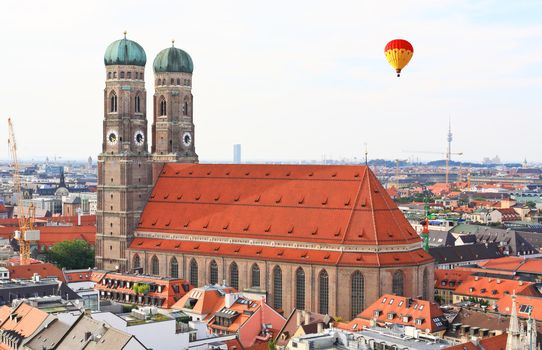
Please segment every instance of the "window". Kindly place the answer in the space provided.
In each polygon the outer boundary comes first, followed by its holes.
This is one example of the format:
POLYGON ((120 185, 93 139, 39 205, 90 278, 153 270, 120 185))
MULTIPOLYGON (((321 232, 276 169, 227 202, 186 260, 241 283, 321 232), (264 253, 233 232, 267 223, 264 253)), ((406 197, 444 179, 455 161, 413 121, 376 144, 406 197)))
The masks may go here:
POLYGON ((187 101, 184 101, 183 108, 183 115, 186 115, 184 116, 188 115, 188 106, 187 101))
POLYGON ((107 77, 109 79, 111 79, 111 72, 108 72, 107 77))
POLYGON ((305 308, 305 275, 304 270, 300 267, 296 270, 295 275, 295 284, 296 288, 295 295, 295 307, 298 309, 304 310, 305 308))
POLYGON ((165 116, 167 113, 167 106, 165 98, 162 96, 160 99, 160 116, 165 116))
POLYGON ((151 259, 151 274, 155 275, 159 275, 159 262, 157 257, 155 256, 154 255, 151 259))
POLYGON ((234 261, 230 266, 230 286, 236 289, 237 291, 239 288, 239 273, 237 264, 234 261))
POLYGON ((329 304, 329 278, 328 274, 326 270, 322 270, 319 275, 319 313, 324 314, 328 314, 329 304))
POLYGON ((170 84, 173 85, 174 85, 174 80, 172 77, 170 80, 170 84))
POLYGON ((364 308, 364 278, 360 271, 356 271, 352 274, 351 283, 351 319, 355 318, 358 314, 362 312, 364 308))
POLYGON ((174 256, 170 261, 170 273, 171 277, 176 278, 180 277, 179 276, 178 269, 178 262, 176 258, 174 256))
POLYGON ((429 278, 429 272, 427 268, 425 268, 423 272, 423 297, 425 300, 429 300, 430 296, 429 291, 430 287, 429 284, 430 283, 429 278))
POLYGON ((257 264, 253 264, 251 270, 251 286, 254 287, 260 287, 260 270, 258 265, 257 264))
POLYGON ((144 73, 142 71, 140 74, 140 78, 142 81, 144 77, 144 73))
POLYGON ((133 257, 132 265, 134 269, 141 267, 141 265, 140 258, 138 254, 135 254, 133 257))
POLYGON ((273 307, 276 309, 281 309, 282 307, 282 272, 280 267, 279 266, 275 266, 273 270, 273 307))
POLYGON ((218 266, 215 260, 212 260, 210 264, 209 271, 210 272, 209 275, 210 276, 209 280, 210 284, 217 284, 218 282, 218 266))
POLYGON ((115 92, 113 91, 110 96, 110 112, 117 112, 117 96, 115 92))
POLYGON ((392 280, 392 293, 402 296, 404 295, 404 276, 403 271, 399 270, 395 272, 394 272, 392 280))
POLYGON ((113 78, 116 79, 117 77, 117 73, 115 72, 113 72, 113 78))
POLYGON ((177 78, 176 85, 180 85, 180 80, 181 79, 177 78))
POLYGON ((136 113, 140 113, 141 111, 141 104, 140 97, 138 94, 135 98, 135 111, 136 113))
POLYGON ((124 71, 121 71, 120 73, 120 77, 122 80, 125 76, 125 75, 124 71))
POLYGON ((194 258, 190 262, 190 283, 195 287, 199 286, 198 285, 198 265, 194 258))
POLYGON ((127 79, 131 79, 131 72, 127 72, 127 79))

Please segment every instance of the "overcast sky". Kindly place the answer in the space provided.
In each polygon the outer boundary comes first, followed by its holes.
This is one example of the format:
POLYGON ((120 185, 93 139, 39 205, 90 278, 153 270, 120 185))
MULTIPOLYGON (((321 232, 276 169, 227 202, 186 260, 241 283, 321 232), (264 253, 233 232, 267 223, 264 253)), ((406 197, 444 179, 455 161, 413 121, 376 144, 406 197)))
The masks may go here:
POLYGON ((499 155, 505 161, 542 161, 541 143, 542 59, 542 1, 298 1, 1 1, 0 9, 0 130, 5 146, 0 158, 7 158, 7 116, 13 116, 21 158, 59 157, 70 159, 96 158, 101 148, 104 76, 103 53, 109 43, 122 37, 122 32, 127 29, 129 38, 141 44, 147 53, 146 82, 149 103, 153 92, 152 62, 156 54, 175 38, 177 46, 188 52, 194 61, 193 87, 196 133, 196 150, 202 161, 231 160, 233 143, 242 143, 244 160, 284 160, 361 157, 366 142, 369 149, 369 158, 408 158, 412 156, 427 160, 442 158, 438 155, 409 153, 405 150, 444 152, 449 116, 452 120, 455 151, 462 151, 464 160, 480 160, 485 156, 499 155), (384 45, 393 38, 405 38, 414 45, 414 56, 400 78, 396 78, 383 53, 384 45))

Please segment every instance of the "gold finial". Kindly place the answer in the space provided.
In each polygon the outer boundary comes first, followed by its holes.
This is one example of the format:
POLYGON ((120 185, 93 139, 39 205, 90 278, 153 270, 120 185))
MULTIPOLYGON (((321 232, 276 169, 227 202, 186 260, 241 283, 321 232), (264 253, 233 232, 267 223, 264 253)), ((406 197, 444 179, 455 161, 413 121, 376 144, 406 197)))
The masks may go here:
POLYGON ((174 47, 175 39, 172 39, 172 47, 174 47))
POLYGON ((124 35, 124 39, 126 39, 127 33, 126 29, 123 33, 124 35))

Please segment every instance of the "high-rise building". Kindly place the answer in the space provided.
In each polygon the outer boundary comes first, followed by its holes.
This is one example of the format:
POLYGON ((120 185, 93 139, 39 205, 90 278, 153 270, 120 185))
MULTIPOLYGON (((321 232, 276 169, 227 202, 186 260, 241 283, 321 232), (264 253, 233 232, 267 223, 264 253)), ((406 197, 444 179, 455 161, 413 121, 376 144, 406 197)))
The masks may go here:
POLYGON ((233 147, 233 163, 236 164, 240 164, 241 162, 241 144, 234 144, 233 147))

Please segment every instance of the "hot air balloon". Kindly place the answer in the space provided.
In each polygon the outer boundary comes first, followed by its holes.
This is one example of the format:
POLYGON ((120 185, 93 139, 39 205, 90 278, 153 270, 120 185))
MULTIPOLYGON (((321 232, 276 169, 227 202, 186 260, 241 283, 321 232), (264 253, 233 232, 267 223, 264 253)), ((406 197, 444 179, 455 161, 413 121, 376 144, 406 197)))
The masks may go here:
POLYGON ((413 47, 408 41, 401 39, 396 39, 389 42, 385 47, 384 51, 387 59, 390 65, 395 69, 397 73, 397 77, 399 77, 402 69, 407 65, 412 57, 413 53, 413 47))

